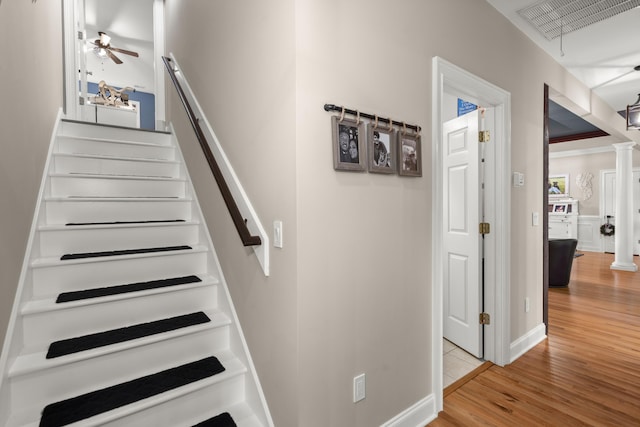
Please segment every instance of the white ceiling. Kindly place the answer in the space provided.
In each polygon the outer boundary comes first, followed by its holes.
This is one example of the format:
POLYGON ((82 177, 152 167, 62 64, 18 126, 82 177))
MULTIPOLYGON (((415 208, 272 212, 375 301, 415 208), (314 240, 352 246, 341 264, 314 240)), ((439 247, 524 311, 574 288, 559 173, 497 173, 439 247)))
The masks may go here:
POLYGON ((617 111, 625 110, 627 105, 635 102, 640 92, 640 72, 633 70, 635 66, 640 65, 640 8, 636 8, 578 30, 563 35, 562 40, 563 57, 559 38, 549 41, 516 12, 539 1, 537 0, 486 0, 534 42, 551 56, 617 111))
POLYGON ((89 50, 87 54, 87 70, 93 74, 87 76, 89 81, 96 83, 103 79, 109 85, 117 87, 131 86, 140 91, 154 93, 154 61, 153 26, 153 0, 85 0, 85 25, 88 41, 95 41, 98 37, 98 31, 106 32, 111 38, 110 46, 138 52, 139 58, 116 52, 113 53, 122 60, 123 64, 117 64, 109 58, 101 59, 92 52, 93 45, 89 44, 89 50))

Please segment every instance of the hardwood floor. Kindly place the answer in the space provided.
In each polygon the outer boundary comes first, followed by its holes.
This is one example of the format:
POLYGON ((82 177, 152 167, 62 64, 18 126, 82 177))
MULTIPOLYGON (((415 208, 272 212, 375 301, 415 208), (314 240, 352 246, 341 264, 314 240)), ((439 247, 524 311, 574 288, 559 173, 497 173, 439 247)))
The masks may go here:
MULTIPOLYGON (((640 272, 613 271, 609 267, 614 258, 612 254, 587 253, 574 260, 569 288, 551 288, 549 292, 549 338, 505 368, 493 365, 444 398, 444 411, 429 427, 459 426, 640 426, 640 272)), ((638 257, 634 257, 635 263, 640 264, 638 257)))

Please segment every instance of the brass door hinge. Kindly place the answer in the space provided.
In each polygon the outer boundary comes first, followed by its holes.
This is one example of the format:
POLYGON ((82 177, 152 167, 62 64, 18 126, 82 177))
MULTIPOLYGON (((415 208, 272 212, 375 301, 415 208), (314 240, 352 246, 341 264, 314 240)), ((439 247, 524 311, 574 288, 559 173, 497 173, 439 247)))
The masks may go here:
POLYGON ((490 323, 490 315, 487 313, 480 313, 479 318, 479 323, 482 325, 489 325, 490 323))
POLYGON ((485 222, 479 224, 479 233, 483 235, 491 233, 490 232, 490 224, 485 222))
POLYGON ((490 131, 479 131, 479 142, 489 142, 490 140, 490 131))

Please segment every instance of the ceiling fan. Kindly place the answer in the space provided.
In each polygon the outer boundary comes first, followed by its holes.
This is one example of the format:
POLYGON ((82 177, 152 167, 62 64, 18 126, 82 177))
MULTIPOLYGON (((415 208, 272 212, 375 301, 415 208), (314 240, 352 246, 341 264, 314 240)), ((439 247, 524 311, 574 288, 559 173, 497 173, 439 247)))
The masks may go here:
POLYGON ((127 50, 114 47, 110 45, 111 37, 104 32, 98 32, 99 38, 92 42, 96 47, 94 49, 97 55, 102 58, 108 57, 112 59, 116 64, 120 64, 124 63, 112 52, 117 52, 132 56, 137 57, 139 56, 137 52, 127 50))

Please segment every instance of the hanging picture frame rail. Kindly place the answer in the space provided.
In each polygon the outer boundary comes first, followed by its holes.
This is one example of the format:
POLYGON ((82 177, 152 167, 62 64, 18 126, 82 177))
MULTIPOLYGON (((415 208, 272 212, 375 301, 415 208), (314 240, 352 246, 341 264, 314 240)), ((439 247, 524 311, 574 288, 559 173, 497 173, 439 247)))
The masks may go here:
POLYGON ((333 104, 324 104, 324 110, 328 112, 332 111, 349 114, 354 116, 358 116, 358 114, 360 118, 366 118, 372 120, 376 120, 383 123, 390 124, 401 127, 405 129, 409 129, 417 133, 421 133, 421 129, 418 125, 408 124, 388 118, 380 117, 376 115, 367 113, 360 112, 356 110, 346 108, 342 106, 337 106, 333 104))

